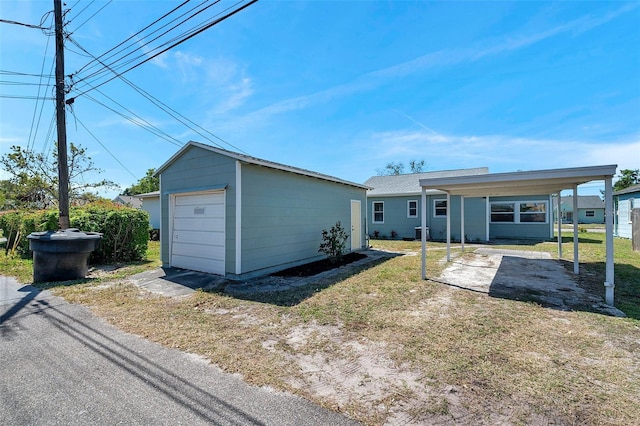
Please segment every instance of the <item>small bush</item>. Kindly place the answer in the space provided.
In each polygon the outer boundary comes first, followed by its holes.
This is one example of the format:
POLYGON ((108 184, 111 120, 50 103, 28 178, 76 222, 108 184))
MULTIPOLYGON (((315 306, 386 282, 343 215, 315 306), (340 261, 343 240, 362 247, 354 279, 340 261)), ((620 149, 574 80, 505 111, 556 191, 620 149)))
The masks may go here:
POLYGON ((345 251, 346 245, 346 240, 348 239, 348 235, 342 226, 339 220, 329 231, 325 230, 322 231, 322 242, 318 251, 324 253, 333 262, 338 261, 345 251))

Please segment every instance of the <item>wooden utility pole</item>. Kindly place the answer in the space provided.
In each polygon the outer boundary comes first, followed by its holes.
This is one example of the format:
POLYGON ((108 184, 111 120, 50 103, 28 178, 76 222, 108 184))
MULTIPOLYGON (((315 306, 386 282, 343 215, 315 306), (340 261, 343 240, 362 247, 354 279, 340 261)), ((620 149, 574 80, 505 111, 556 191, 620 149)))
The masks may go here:
POLYGON ((58 163, 58 177, 59 229, 70 229, 69 214, 69 183, 66 132, 65 95, 64 58, 64 39, 63 28, 62 5, 61 0, 54 0, 55 35, 56 47, 56 68, 55 72, 56 88, 57 143, 58 163))

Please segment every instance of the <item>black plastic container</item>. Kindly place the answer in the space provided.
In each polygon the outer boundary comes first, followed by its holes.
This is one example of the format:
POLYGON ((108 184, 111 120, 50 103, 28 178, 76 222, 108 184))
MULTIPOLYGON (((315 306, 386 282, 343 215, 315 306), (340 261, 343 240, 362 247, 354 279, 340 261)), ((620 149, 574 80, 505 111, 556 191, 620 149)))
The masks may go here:
POLYGON ((88 260, 90 253, 96 249, 102 237, 102 233, 90 232, 82 232, 74 228, 56 231, 34 232, 28 236, 30 249, 33 253, 33 283, 44 282, 73 280, 85 278, 88 272, 88 260))

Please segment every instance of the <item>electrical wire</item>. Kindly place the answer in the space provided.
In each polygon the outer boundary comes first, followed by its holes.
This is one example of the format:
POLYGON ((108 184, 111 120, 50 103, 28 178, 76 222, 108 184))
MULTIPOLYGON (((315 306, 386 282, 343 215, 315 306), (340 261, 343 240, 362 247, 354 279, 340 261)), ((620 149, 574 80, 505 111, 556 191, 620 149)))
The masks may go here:
MULTIPOLYGON (((121 68, 130 64, 141 58, 145 57, 149 55, 149 51, 145 52, 144 49, 153 42, 172 31, 219 2, 221 0, 215 0, 213 3, 197 11, 187 18, 150 40, 138 46, 133 50, 120 57, 115 59, 106 66, 104 66, 104 62, 132 46, 126 46, 108 57, 101 61, 103 68, 97 70, 86 76, 81 77, 81 80, 86 80, 93 77, 92 84, 94 84, 101 74, 104 74, 111 70, 121 68), (143 53, 120 64, 124 59, 141 50, 143 53)), ((146 38, 161 30, 172 23, 195 10, 210 0, 204 0, 203 2, 194 7, 148 34, 146 38)), ((162 18, 160 18, 154 22, 157 22, 162 18)), ((132 45, 136 45, 135 41, 132 45)), ((166 43, 159 46, 166 45, 166 43)), ((155 48, 150 51, 156 50, 155 48)))
MULTIPOLYGON (((188 128, 214 144, 221 147, 220 144, 214 141, 209 137, 190 126, 189 123, 218 140, 235 149, 236 150, 244 153, 244 151, 209 131, 173 109, 158 99, 123 76, 120 76, 120 79, 156 106, 176 120, 188 128)), ((69 40, 86 53, 90 54, 87 50, 82 47, 77 41, 70 37, 69 40)), ((123 108, 124 107, 109 97, 109 99, 123 108)), ((99 93, 108 98, 105 94, 98 90, 99 93)))
MULTIPOLYGON (((34 108, 31 125, 30 131, 27 143, 27 148, 32 149, 34 143, 37 135, 37 129, 39 125, 42 112, 44 105, 44 100, 43 100, 38 119, 38 123, 35 129, 35 135, 34 132, 34 128, 39 101, 36 101, 34 108)), ((41 67, 41 73, 43 76, 49 46, 51 37, 47 37, 47 41, 41 67)), ((38 85, 38 91, 37 96, 40 97, 43 77, 40 77, 38 85)), ((51 69, 53 71, 53 63, 51 69)), ((48 87, 51 84, 47 84, 48 87)))
MULTIPOLYGON (((105 55, 111 52, 130 40, 134 38, 143 32, 163 19, 176 11, 180 8, 187 4, 191 0, 187 0, 170 11, 150 24, 145 27, 126 39, 122 42, 100 55, 93 60, 86 64, 75 72, 74 74, 78 74, 88 67, 93 63, 97 61, 105 55)), ((106 60, 114 55, 112 55, 104 59, 106 60)))
MULTIPOLYGON (((106 7, 113 2, 110 0, 105 4, 97 11, 87 19, 75 28, 76 29, 69 34, 72 34, 79 29, 84 25, 90 20, 92 19, 106 7)), ((71 20, 67 23, 70 24, 74 20, 71 20)), ((75 17, 77 18, 78 16, 81 12, 75 17)), ((94 3, 92 1, 90 4, 94 3)))
POLYGON ((80 121, 75 113, 76 112, 72 112, 76 121, 90 134, 115 161, 135 179, 138 177, 132 173, 100 140, 90 131, 88 127, 84 125, 81 120, 80 121))

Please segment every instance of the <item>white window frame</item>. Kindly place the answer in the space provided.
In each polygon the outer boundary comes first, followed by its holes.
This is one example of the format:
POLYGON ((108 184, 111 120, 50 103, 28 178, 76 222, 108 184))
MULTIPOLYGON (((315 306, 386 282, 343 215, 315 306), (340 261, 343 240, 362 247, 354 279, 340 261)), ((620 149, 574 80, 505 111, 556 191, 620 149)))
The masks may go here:
POLYGON ((408 200, 407 203, 407 218, 417 218, 418 216, 418 200, 408 200), (411 214, 411 210, 415 210, 415 214, 411 214), (411 207, 412 203, 414 204, 414 207, 411 207))
POLYGON ((491 202, 491 206, 500 204, 504 205, 506 204, 513 205, 513 212, 495 213, 490 208, 490 218, 495 214, 513 214, 515 220, 511 221, 496 221, 490 220, 490 223, 495 224, 549 224, 549 202, 542 200, 524 200, 522 201, 497 201, 491 202), (538 214, 541 212, 526 213, 528 212, 521 212, 521 204, 541 204, 545 205, 544 213, 545 217, 545 221, 521 221, 521 215, 524 217, 529 214, 538 214))
POLYGON ((632 210, 633 212, 635 202, 635 198, 629 198, 628 201, 628 223, 632 224, 632 210))
POLYGON ((595 210, 586 210, 585 213, 585 217, 595 217, 595 210))
POLYGON ((433 202, 433 217, 436 218, 446 218, 447 216, 446 211, 447 213, 447 199, 434 199, 433 202), (440 210, 444 209, 445 214, 438 214, 438 213, 439 208, 440 210), (440 206, 441 207, 437 207, 437 203, 444 203, 444 207, 440 206))
POLYGON ((384 224, 384 201, 372 201, 372 223, 375 224, 384 224), (377 222, 376 218, 376 214, 378 213, 382 214, 382 220, 377 222), (382 205, 382 210, 380 211, 376 211, 376 207, 377 203, 378 204, 382 205))
POLYGON ((490 208, 489 212, 490 214, 490 223, 501 224, 510 224, 517 223, 516 210, 517 212, 518 207, 517 203, 513 201, 496 201, 490 203, 490 208), (510 205, 513 207, 512 211, 504 212, 493 212, 493 205, 510 205), (513 215, 513 221, 493 221, 492 218, 494 214, 497 215, 513 215))

